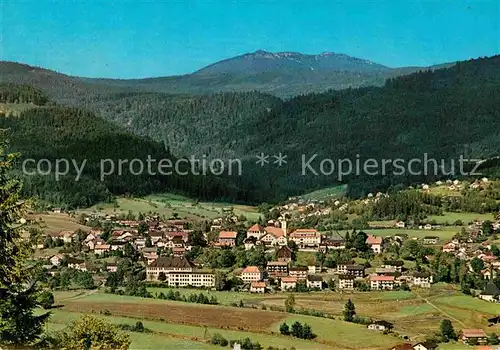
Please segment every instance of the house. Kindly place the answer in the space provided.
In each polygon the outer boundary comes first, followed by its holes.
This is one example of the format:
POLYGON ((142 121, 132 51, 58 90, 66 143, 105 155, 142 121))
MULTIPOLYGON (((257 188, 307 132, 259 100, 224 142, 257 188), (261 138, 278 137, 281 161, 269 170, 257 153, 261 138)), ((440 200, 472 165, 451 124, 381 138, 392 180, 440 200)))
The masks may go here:
POLYGON ((363 278, 365 274, 365 267, 361 265, 353 264, 355 265, 348 265, 346 269, 346 274, 351 275, 357 278, 363 278))
POLYGON ((268 275, 271 276, 276 277, 287 276, 288 274, 288 263, 281 261, 271 261, 267 263, 267 267, 268 275))
POLYGON ((218 241, 218 245, 221 246, 235 246, 236 244, 237 231, 221 231, 219 234, 218 241))
POLYGON ((457 245, 455 243, 451 242, 450 242, 443 245, 442 250, 444 252, 453 252, 457 249, 457 245))
POLYGON ((266 285, 266 283, 261 281, 255 281, 251 283, 250 288, 250 292, 253 293, 265 293, 266 285))
POLYGON ((382 251, 382 241, 383 243, 382 237, 377 237, 372 235, 368 235, 367 240, 366 238, 366 243, 372 250, 375 254, 380 254, 382 251))
POLYGON ((266 233, 264 228, 261 226, 257 224, 255 224, 247 230, 247 238, 254 237, 258 240, 266 233))
POLYGON ((394 347, 390 349, 392 350, 414 350, 413 347, 413 345, 409 343, 404 343, 402 344, 397 345, 394 347))
POLYGON ((87 271, 87 269, 86 264, 84 260, 72 258, 68 258, 68 268, 72 268, 81 271, 87 271))
POLYGON ((432 275, 430 273, 426 272, 415 272, 413 275, 413 280, 412 284, 415 286, 423 288, 430 288, 433 281, 432 275))
POLYGON ((345 275, 339 275, 338 280, 339 281, 338 286, 339 289, 352 290, 354 289, 354 283, 355 277, 351 275, 347 275, 343 274, 345 275))
POLYGON ((293 253, 291 249, 288 246, 284 245, 286 246, 281 246, 276 252, 276 260, 282 262, 287 262, 287 263, 292 261, 292 257, 293 253))
POLYGON ((75 235, 74 231, 61 231, 58 235, 63 241, 65 243, 71 243, 73 240, 75 235))
POLYGON ((117 264, 115 263, 111 263, 111 262, 106 264, 106 270, 110 272, 116 272, 117 270, 117 264))
POLYGON ((105 253, 110 251, 111 250, 111 246, 108 244, 96 244, 94 247, 94 253, 98 255, 101 255, 105 253))
POLYGON ((481 270, 481 274, 483 275, 484 279, 489 280, 496 277, 497 275, 496 271, 488 268, 481 270))
POLYGON ((247 266, 241 273, 241 279, 245 282, 252 282, 261 281, 263 276, 261 270, 256 266, 247 266))
POLYGON ((434 350, 438 349, 438 345, 435 343, 431 341, 427 341, 425 342, 421 342, 414 345, 413 348, 415 350, 434 350))
POLYGON ((393 328, 393 324, 389 322, 385 321, 381 320, 383 321, 376 321, 368 325, 367 328, 370 330, 384 331, 388 331, 392 329, 393 328))
POLYGON ((306 279, 306 286, 311 289, 323 289, 323 280, 321 276, 315 275, 308 275, 306 279))
POLYGON ((355 263, 356 262, 352 261, 353 260, 343 263, 338 263, 337 268, 337 273, 342 274, 346 274, 347 272, 347 266, 356 264, 355 263))
POLYGON ((186 249, 187 248, 181 247, 175 247, 172 249, 172 253, 174 257, 181 257, 185 255, 186 249))
POLYGON ((304 248, 319 248, 321 241, 321 236, 319 232, 315 229, 298 229, 290 234, 290 239, 295 242, 298 247, 303 249, 304 248))
POLYGON ((395 278, 394 276, 374 276, 370 277, 370 286, 372 290, 391 290, 394 288, 395 278))
POLYGON ((317 265, 309 265, 308 268, 308 273, 311 274, 321 273, 321 266, 317 265))
POLYGON ((49 259, 52 265, 55 266, 59 266, 61 262, 64 258, 64 255, 62 254, 56 254, 49 259))
POLYGON ((398 272, 395 268, 391 267, 382 267, 380 268, 376 268, 375 270, 375 274, 380 275, 394 275, 398 272))
POLYGON ((62 212, 62 209, 60 208, 53 208, 53 213, 58 213, 58 214, 62 212))
POLYGON ((280 286, 282 291, 288 290, 295 289, 297 284, 297 277, 293 276, 286 276, 281 278, 280 286))
POLYGON ((260 238, 260 242, 265 245, 268 246, 283 246, 287 245, 287 239, 285 234, 285 230, 279 227, 269 226, 268 226, 263 230, 265 230, 265 234, 260 238))
POLYGON ((384 268, 389 268, 393 269, 398 272, 402 272, 402 267, 403 269, 404 262, 400 260, 393 261, 389 260, 386 260, 381 267, 384 268))
POLYGON ((423 243, 426 244, 432 244, 434 245, 438 243, 439 241, 439 237, 435 236, 425 236, 423 239, 423 243))
POLYGON ((211 288, 215 286, 215 273, 195 270, 190 272, 176 271, 171 271, 166 275, 169 287, 188 287, 188 286, 201 288, 202 287, 207 288, 211 288))
POLYGON ((491 280, 487 283, 487 284, 484 291, 479 295, 479 298, 487 301, 494 302, 499 302, 500 290, 495 283, 491 280))
POLYGON ((432 230, 433 228, 431 224, 427 224, 423 227, 424 229, 425 230, 432 230))
POLYGON ((483 344, 487 343, 487 336, 483 329, 462 329, 459 334, 459 338, 463 343, 467 344, 472 340, 473 340, 478 344, 483 344))
POLYGON ((244 244, 245 250, 249 250, 255 247, 256 242, 256 238, 252 236, 251 237, 247 237, 243 242, 244 244))
POLYGON ((295 277, 299 280, 305 280, 307 277, 308 271, 307 267, 290 267, 289 270, 289 275, 295 277))
POLYGON ((171 272, 193 272, 195 265, 190 261, 184 257, 160 257, 146 267, 146 275, 148 280, 158 280, 160 273, 162 273, 167 276, 171 272))
POLYGON ((396 221, 395 227, 398 228, 405 228, 406 225, 404 221, 398 221, 397 223, 396 221))

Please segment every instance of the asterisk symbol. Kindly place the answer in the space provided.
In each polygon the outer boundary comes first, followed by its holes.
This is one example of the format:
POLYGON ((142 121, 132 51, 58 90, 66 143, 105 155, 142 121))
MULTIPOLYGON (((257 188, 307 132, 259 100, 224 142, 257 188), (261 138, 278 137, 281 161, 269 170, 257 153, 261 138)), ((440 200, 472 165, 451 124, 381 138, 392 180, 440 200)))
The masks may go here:
POLYGON ((269 163, 269 159, 268 161, 269 156, 264 154, 265 153, 261 153, 261 154, 256 156, 257 158, 256 164, 260 164, 262 168, 266 163, 269 163))
POLYGON ((279 156, 274 155, 273 157, 276 159, 273 163, 278 165, 280 167, 284 164, 285 164, 288 162, 284 159, 288 157, 286 155, 282 155, 281 151, 278 155, 279 156))

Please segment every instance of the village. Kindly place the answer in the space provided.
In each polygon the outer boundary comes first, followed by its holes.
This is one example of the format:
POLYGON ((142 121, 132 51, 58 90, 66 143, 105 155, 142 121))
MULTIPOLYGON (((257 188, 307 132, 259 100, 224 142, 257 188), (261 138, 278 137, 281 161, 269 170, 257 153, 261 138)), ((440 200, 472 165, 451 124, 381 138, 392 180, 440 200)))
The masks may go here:
MULTIPOLYGON (((327 290, 343 293, 406 290, 427 290, 436 282, 436 272, 432 267, 437 255, 462 261, 469 275, 476 275, 483 282, 480 290, 472 288, 466 293, 492 303, 499 303, 500 288, 494 282, 500 270, 500 253, 495 245, 484 239, 486 230, 497 233, 500 228, 500 215, 495 220, 470 222, 448 240, 443 240, 436 225, 420 225, 418 229, 429 232, 418 237, 411 237, 405 233, 406 222, 397 220, 392 223, 393 229, 402 231, 393 235, 376 235, 353 231, 344 233, 321 232, 316 228, 288 228, 296 226, 289 216, 290 205, 284 205, 278 219, 268 220, 265 226, 257 223, 247 226, 235 216, 230 214, 210 221, 202 233, 196 224, 179 218, 162 219, 157 215, 141 215, 141 220, 120 218, 114 215, 90 215, 79 218, 88 225, 88 230, 61 231, 45 237, 37 247, 40 251, 44 269, 52 276, 56 276, 62 267, 91 273, 97 285, 105 286, 110 273, 117 273, 120 259, 132 250, 145 270, 145 280, 149 285, 206 290, 225 290, 224 281, 231 279, 230 290, 255 294, 298 293, 327 290), (210 260, 200 259, 199 244, 203 244, 203 249, 218 254, 262 254, 258 264, 252 265, 247 259, 242 265, 232 261, 223 267, 216 267, 210 260), (392 250, 409 246, 422 251, 415 254, 420 263, 410 264, 405 259, 390 259, 392 250), (61 252, 50 256, 42 255, 47 246, 73 247, 76 241, 79 248, 68 253, 61 252), (336 254, 334 262, 326 260, 332 254, 336 254), (298 262, 297 255, 309 257, 298 262)), ((483 329, 460 329, 460 340, 467 344, 486 344, 488 337, 483 329)), ((382 332, 390 332, 394 324, 380 318, 366 325, 367 329, 382 332)), ((434 349, 438 346, 431 342, 405 343, 395 349, 434 349)), ((310 203, 305 203, 304 207, 315 207, 310 203)), ((488 320, 496 325, 498 319, 488 320)))

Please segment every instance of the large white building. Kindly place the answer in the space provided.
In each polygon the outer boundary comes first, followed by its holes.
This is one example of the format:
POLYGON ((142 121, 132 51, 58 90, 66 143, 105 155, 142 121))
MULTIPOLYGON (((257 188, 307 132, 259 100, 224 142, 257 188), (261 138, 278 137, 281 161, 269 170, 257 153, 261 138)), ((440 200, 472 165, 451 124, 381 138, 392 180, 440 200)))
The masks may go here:
POLYGON ((318 248, 321 242, 321 234, 315 229, 298 229, 290 234, 290 239, 296 243, 299 248, 318 248))
POLYGON ((195 271, 193 272, 170 272, 167 279, 168 281, 168 285, 172 287, 185 287, 189 286, 196 287, 215 287, 215 275, 210 272, 195 271))
POLYGON ((215 275, 210 272, 197 271, 195 265, 184 257, 160 257, 146 267, 146 275, 148 280, 153 281, 162 281, 172 287, 185 287, 189 286, 198 287, 211 287, 215 286, 215 275), (160 274, 164 275, 165 279, 160 278, 160 274))

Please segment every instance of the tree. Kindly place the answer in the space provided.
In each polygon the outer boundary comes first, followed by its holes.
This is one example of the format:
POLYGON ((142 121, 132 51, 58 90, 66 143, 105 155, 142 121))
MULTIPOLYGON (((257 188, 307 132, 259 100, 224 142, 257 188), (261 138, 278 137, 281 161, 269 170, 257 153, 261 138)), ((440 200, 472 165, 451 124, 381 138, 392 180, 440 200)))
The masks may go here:
POLYGON ((220 291, 225 290, 227 282, 227 275, 224 271, 218 270, 217 270, 215 274, 215 286, 216 290, 220 291))
POLYGON ((483 260, 476 257, 474 257, 470 262, 470 264, 474 272, 479 273, 485 268, 483 260))
POLYGON ((316 336, 312 333, 312 331, 311 327, 307 324, 304 324, 303 326, 301 338, 304 339, 312 339, 316 336))
POLYGON ((134 331, 139 332, 144 332, 145 329, 143 323, 141 321, 137 321, 134 327, 134 331))
POLYGON ((285 301, 285 311, 288 312, 293 312, 295 304, 295 299, 294 294, 290 294, 285 301))
POLYGON ((49 291, 45 291, 41 293, 40 292, 39 301, 41 306, 45 309, 49 309, 53 306, 54 302, 54 295, 49 291))
POLYGON ((128 334, 119 331, 117 327, 106 321, 89 315, 85 315, 74 322, 69 326, 69 330, 62 333, 61 336, 61 347, 68 349, 83 349, 87 350, 94 349, 117 349, 124 350, 128 349, 131 341, 128 334))
POLYGON ((357 251, 362 252, 368 251, 369 247, 366 242, 367 236, 367 234, 363 232, 359 232, 357 233, 356 233, 353 239, 353 249, 354 247, 357 251))
POLYGON ((493 226, 491 221, 487 220, 482 223, 482 234, 488 236, 489 236, 494 233, 494 231, 493 226))
POLYGON ((441 321, 440 328, 441 337, 443 342, 447 342, 451 340, 456 340, 457 338, 454 328, 450 320, 446 319, 445 319, 441 321))
POLYGON ((348 322, 352 322, 354 320, 354 316, 356 315, 355 309, 355 305, 349 298, 344 307, 343 315, 344 317, 344 321, 348 322))
POLYGON ((279 329, 281 334, 285 335, 289 335, 290 334, 290 330, 288 325, 285 323, 284 323, 280 325, 280 329, 279 329))
POLYGON ((152 236, 148 235, 146 237, 145 243, 145 247, 149 248, 153 247, 152 240, 151 241, 151 237, 152 236))
POLYGON ((163 271, 161 272, 160 272, 158 276, 158 280, 163 282, 164 281, 166 280, 166 275, 163 271))
POLYGON ((496 257, 500 257, 500 250, 497 245, 492 245, 491 247, 491 251, 496 257))
POLYGON ((499 345, 500 343, 499 337, 498 337, 496 333, 491 333, 488 338, 488 343, 491 345, 499 345))
POLYGON ((298 338, 302 338, 303 331, 303 327, 302 324, 297 321, 298 322, 293 323, 291 327, 291 335, 298 338))
POLYGON ((138 231, 138 235, 143 236, 148 232, 148 225, 144 222, 143 221, 139 223, 137 230, 138 231))
MULTIPOLYGON (((0 142, 0 315, 0 344, 20 346, 27 346, 37 342, 43 330, 43 326, 50 314, 34 315, 34 310, 40 305, 39 296, 40 292, 33 280, 34 269, 27 266, 25 262, 30 259, 33 252, 31 247, 33 242, 22 241, 20 231, 23 227, 20 223, 25 213, 29 203, 21 200, 21 183, 17 180, 10 177, 10 171, 18 155, 4 153, 4 143, 0 142)), ((0 134, 1 139, 5 136, 0 134)))

